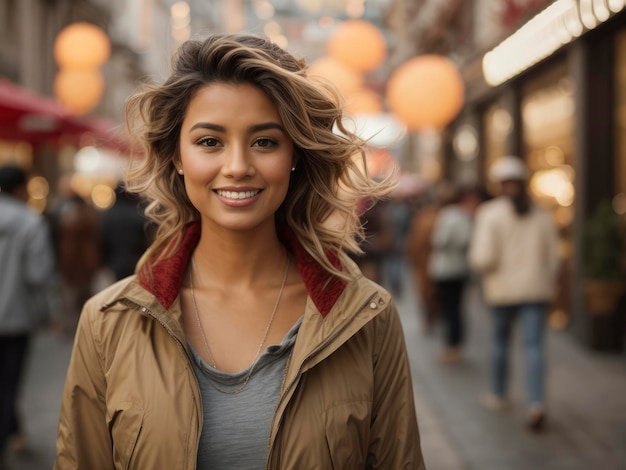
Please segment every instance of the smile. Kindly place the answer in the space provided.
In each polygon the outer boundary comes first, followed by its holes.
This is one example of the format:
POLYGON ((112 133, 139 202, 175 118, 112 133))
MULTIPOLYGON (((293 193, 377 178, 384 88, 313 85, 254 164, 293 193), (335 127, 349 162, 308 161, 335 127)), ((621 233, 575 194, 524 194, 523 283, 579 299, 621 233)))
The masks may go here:
POLYGON ((232 191, 216 190, 216 193, 221 197, 228 199, 238 200, 243 199, 248 199, 253 197, 257 195, 261 190, 243 191, 232 191))

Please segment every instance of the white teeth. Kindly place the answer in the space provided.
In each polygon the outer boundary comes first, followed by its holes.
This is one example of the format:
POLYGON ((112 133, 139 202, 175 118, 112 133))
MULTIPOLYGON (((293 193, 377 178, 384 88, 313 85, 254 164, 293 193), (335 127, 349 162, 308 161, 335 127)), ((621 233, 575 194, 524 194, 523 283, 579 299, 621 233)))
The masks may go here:
POLYGON ((224 198, 233 199, 242 199, 251 198, 258 194, 261 190, 245 191, 230 191, 216 190, 217 194, 224 198))

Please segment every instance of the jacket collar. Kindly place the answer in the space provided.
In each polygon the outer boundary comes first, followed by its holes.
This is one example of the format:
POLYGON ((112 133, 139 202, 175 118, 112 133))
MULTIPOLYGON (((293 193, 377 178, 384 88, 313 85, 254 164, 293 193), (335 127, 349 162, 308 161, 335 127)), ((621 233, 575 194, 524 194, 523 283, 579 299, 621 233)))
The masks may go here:
MULTIPOLYGON (((201 227, 199 222, 190 223, 184 230, 182 241, 178 249, 171 257, 164 259, 153 265, 150 274, 146 269, 142 269, 139 274, 139 284, 155 296, 161 305, 167 309, 173 304, 179 293, 185 276, 185 271, 191 256, 200 239, 201 227)), ((329 273, 307 252, 291 229, 287 227, 281 227, 278 233, 281 240, 295 257, 297 267, 303 279, 309 295, 322 316, 326 317, 343 292, 346 286, 346 281, 329 273)), ((329 258, 335 267, 344 270, 340 260, 335 253, 329 253, 329 258)))

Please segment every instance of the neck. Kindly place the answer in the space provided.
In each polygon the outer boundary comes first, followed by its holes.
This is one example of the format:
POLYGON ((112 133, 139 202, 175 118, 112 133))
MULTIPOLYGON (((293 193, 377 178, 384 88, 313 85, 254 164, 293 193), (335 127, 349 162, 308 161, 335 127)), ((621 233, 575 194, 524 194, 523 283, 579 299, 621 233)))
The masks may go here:
POLYGON ((280 281, 278 273, 282 273, 286 262, 286 250, 280 242, 273 224, 248 232, 218 231, 203 224, 200 239, 193 256, 200 276, 204 283, 216 286, 226 286, 230 289, 245 288, 260 284, 268 284, 273 285, 280 281))

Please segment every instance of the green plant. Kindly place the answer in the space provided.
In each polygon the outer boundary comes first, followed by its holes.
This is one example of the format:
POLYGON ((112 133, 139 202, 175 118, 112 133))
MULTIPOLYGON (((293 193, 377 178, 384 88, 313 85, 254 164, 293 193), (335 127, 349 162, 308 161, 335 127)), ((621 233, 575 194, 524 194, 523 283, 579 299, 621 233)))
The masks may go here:
POLYGON ((587 279, 602 280, 620 280, 623 274, 621 264, 623 241, 619 218, 613 209, 611 201, 605 200, 598 205, 593 213, 585 223, 584 231, 583 262, 584 275, 587 279))

